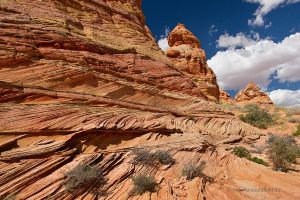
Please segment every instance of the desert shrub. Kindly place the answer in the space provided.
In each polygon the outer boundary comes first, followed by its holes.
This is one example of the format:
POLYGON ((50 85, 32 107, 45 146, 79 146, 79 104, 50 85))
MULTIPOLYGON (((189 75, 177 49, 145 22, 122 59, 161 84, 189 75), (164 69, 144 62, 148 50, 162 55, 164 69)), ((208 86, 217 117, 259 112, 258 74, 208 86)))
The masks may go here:
POLYGON ((293 136, 300 136, 300 123, 297 127, 297 131, 293 133, 293 136))
POLYGON ((182 170, 182 175, 186 177, 187 177, 188 180, 191 180, 197 177, 203 177, 205 176, 203 172, 203 171, 205 167, 206 163, 205 161, 200 161, 202 162, 198 165, 194 163, 187 164, 182 170))
POLYGON ((155 160, 154 154, 147 150, 143 149, 137 149, 139 150, 134 150, 133 152, 135 156, 133 159, 133 164, 149 165, 150 165, 150 166, 154 164, 155 160))
POLYGON ((131 191, 131 195, 140 195, 146 192, 155 192, 157 185, 157 184, 153 176, 139 175, 136 176, 132 178, 134 186, 133 190, 131 191))
POLYGON ((70 192, 84 185, 88 185, 91 184, 97 186, 104 185, 106 181, 102 171, 99 169, 97 167, 83 164, 80 164, 71 170, 67 172, 65 176, 67 177, 66 186, 66 190, 70 192))
POLYGON ((267 110, 261 109, 256 105, 247 105, 246 107, 245 105, 245 110, 246 114, 240 116, 240 119, 246 123, 247 123, 259 128, 266 128, 270 125, 274 123, 274 121, 272 117, 267 110))
POLYGON ((261 159, 256 157, 252 157, 250 151, 244 147, 238 146, 240 147, 235 147, 233 150, 234 155, 235 155, 241 158, 245 158, 250 161, 254 162, 258 164, 262 164, 263 165, 268 166, 268 165, 265 161, 261 159))
POLYGON ((157 151, 154 153, 144 149, 140 149, 138 150, 134 150, 135 157, 133 159, 133 164, 138 164, 151 166, 155 165, 157 161, 162 164, 165 165, 171 164, 175 163, 175 161, 172 157, 169 152, 161 150, 157 151))
POLYGON ((268 165, 264 160, 257 157, 251 157, 247 160, 249 160, 258 164, 265 165, 263 166, 268 166, 268 165))
POLYGON ((175 161, 172 157, 168 151, 158 150, 160 151, 156 151, 154 154, 155 159, 159 161, 161 164, 166 165, 170 165, 175 163, 175 161))
POLYGON ((287 172, 291 164, 295 162, 297 157, 299 156, 299 148, 293 138, 288 136, 284 137, 273 136, 268 142, 269 142, 268 151, 269 158, 273 165, 273 167, 276 171, 280 171, 287 172))
POLYGON ((238 156, 238 157, 242 158, 246 157, 244 158, 249 158, 251 157, 250 153, 249 149, 248 151, 245 147, 238 146, 240 147, 235 147, 233 150, 234 155, 238 156))

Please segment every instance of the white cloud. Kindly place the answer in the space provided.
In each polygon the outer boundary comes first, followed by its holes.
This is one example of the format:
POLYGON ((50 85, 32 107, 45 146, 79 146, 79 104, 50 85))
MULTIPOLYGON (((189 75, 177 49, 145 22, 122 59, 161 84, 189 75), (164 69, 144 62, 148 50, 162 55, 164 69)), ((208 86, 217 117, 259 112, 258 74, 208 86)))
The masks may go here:
POLYGON ((165 32, 164 34, 160 36, 160 38, 158 42, 158 44, 162 51, 166 52, 170 47, 168 43, 168 38, 167 38, 170 32, 170 31, 169 27, 165 27, 165 32))
POLYGON ((224 48, 234 49, 238 47, 244 47, 253 44, 255 44, 259 38, 260 38, 258 33, 255 33, 253 40, 252 38, 241 33, 236 34, 236 36, 231 36, 227 33, 223 34, 225 35, 221 35, 217 41, 217 47, 224 48))
POLYGON ((250 3, 260 4, 258 8, 254 13, 255 19, 249 20, 248 19, 248 24, 254 26, 263 26, 265 22, 264 19, 265 16, 270 12, 280 6, 284 6, 288 4, 292 4, 295 3, 300 2, 300 0, 245 0, 250 3))
POLYGON ((211 37, 214 33, 218 32, 218 27, 217 29, 216 25, 211 25, 208 32, 211 37))
POLYGON ((208 62, 209 66, 211 66, 218 78, 218 82, 221 87, 226 90, 235 89, 233 90, 238 90, 244 87, 248 82, 253 81, 259 84, 263 88, 267 88, 270 83, 273 76, 281 82, 293 82, 300 81, 300 33, 293 34, 285 38, 280 42, 276 43, 270 39, 255 39, 240 33, 235 36, 224 36, 230 39, 226 42, 222 41, 222 45, 219 44, 221 36, 218 41, 218 46, 223 46, 229 48, 226 50, 217 52, 208 62), (235 46, 240 46, 243 48, 236 49, 235 46))
POLYGON ((277 105, 284 106, 300 106, 300 90, 293 91, 291 90, 287 90, 277 89, 279 90, 275 90, 268 93, 273 102, 277 105))
POLYGON ((162 51, 166 52, 170 47, 168 43, 168 38, 164 37, 166 38, 161 38, 158 42, 158 44, 162 51))
POLYGON ((265 25, 265 29, 269 29, 272 25, 272 22, 269 22, 269 23, 265 25))
POLYGON ((300 78, 300 51, 299 53, 299 57, 292 59, 289 61, 278 66, 277 73, 276 77, 275 78, 280 80, 280 82, 295 82, 299 80, 300 78))

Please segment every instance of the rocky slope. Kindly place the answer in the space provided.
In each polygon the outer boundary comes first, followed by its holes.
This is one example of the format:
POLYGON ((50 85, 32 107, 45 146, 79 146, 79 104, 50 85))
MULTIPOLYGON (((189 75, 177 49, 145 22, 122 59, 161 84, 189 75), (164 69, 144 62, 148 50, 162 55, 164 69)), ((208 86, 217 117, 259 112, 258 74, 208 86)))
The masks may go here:
POLYGON ((186 75, 192 78, 196 82, 198 87, 202 89, 200 90, 205 94, 211 99, 217 101, 219 100, 219 85, 218 87, 216 76, 210 67, 207 65, 205 53, 203 49, 201 49, 200 41, 188 30, 187 30, 183 24, 178 24, 170 33, 168 37, 168 41, 170 48, 167 52, 167 56, 175 63, 176 67, 182 71, 186 75))
POLYGON ((268 95, 261 91, 261 90, 255 83, 251 82, 248 85, 236 95, 235 100, 240 103, 249 103, 268 104, 273 104, 272 100, 270 99, 268 95))
POLYGON ((98 198, 104 199, 259 199, 255 193, 244 192, 238 188, 253 187, 279 188, 277 193, 268 192, 260 194, 261 199, 278 198, 294 199, 300 194, 296 187, 300 184, 299 174, 287 174, 275 172, 267 168, 235 157, 224 149, 232 148, 226 143, 247 141, 247 137, 263 135, 259 130, 241 122, 234 116, 213 103, 206 101, 208 98, 197 81, 176 68, 159 49, 146 25, 141 9, 141 1, 123 0, 103 0, 81 1, 77 0, 53 1, 6 0, 1 2, 0 21, 0 102, 0 200, 12 194, 17 199, 39 200, 44 199, 97 199, 98 194, 93 193, 93 184, 86 184, 71 193, 66 190, 67 178, 65 174, 81 163, 89 164, 100 168, 108 181, 98 190, 106 190, 106 195, 98 198), (177 162, 172 166, 148 167, 132 164, 133 150, 142 148, 153 151, 163 149, 171 153, 177 162), (131 177, 140 173, 152 174, 159 184, 158 192, 139 196, 128 196, 133 184, 131 177), (214 179, 197 178, 190 182, 180 176, 183 167, 190 162, 200 162, 201 159, 207 161, 206 173, 214 179))
POLYGON ((221 89, 220 90, 220 98, 219 98, 221 103, 229 103, 231 104, 235 103, 235 100, 225 91, 221 89))

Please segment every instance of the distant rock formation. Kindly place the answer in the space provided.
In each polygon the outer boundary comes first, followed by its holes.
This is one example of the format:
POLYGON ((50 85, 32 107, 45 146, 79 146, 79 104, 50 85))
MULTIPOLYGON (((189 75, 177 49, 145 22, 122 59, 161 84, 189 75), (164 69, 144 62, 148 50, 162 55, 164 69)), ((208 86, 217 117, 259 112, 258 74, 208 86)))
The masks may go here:
POLYGON ((224 103, 228 103, 232 104, 235 103, 235 100, 225 91, 221 89, 220 90, 220 102, 224 103))
POLYGON ((205 53, 201 46, 200 41, 182 24, 178 24, 170 33, 168 37, 168 41, 170 48, 167 52, 167 56, 175 63, 176 67, 182 71, 186 75, 192 78, 196 83, 203 93, 213 100, 218 101, 220 94, 216 76, 210 67, 207 65, 205 53))
POLYGON ((263 92, 261 90, 255 83, 251 82, 246 86, 246 88, 242 90, 237 94, 235 98, 236 102, 241 103, 250 103, 267 104, 273 104, 273 103, 269 96, 263 92))

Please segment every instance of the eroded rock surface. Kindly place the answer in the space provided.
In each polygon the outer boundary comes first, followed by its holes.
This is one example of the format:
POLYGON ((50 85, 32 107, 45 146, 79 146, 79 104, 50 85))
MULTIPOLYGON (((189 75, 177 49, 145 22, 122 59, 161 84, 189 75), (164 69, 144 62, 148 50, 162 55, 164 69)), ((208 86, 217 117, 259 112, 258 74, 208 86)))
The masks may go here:
POLYGON ((220 92, 220 102, 224 103, 228 103, 233 104, 235 103, 235 100, 225 91, 221 89, 220 92))
POLYGON ((267 104, 273 104, 273 103, 269 96, 265 93, 261 91, 261 90, 255 83, 251 82, 246 86, 246 88, 242 90, 236 95, 235 100, 240 103, 250 103, 267 104))
MULTIPOLYGON (((141 1, 124 0, 60 1, 51 1, 8 0, 1 1, 0 18, 0 151, 0 200, 12 194, 18 199, 40 200, 45 199, 94 199, 98 197, 92 189, 93 185, 85 184, 71 193, 66 190, 66 173, 81 163, 97 166, 102 170, 107 181, 101 189, 106 191, 106 195, 100 196, 101 199, 258 199, 255 193, 237 192, 237 188, 252 187, 279 187, 280 193, 260 193, 262 199, 285 197, 287 199, 295 199, 298 195, 299 175, 274 172, 267 168, 236 157, 225 151, 224 142, 219 142, 236 135, 242 141, 244 137, 262 134, 259 130, 243 123, 234 116, 215 104, 207 101, 207 96, 199 86, 199 82, 174 67, 159 49, 146 25, 141 9, 141 1), (171 153, 177 162, 172 166, 159 166, 152 168, 132 164, 133 150, 141 148, 153 151, 162 149, 171 153), (131 177, 139 173, 152 174, 159 184, 158 192, 152 194, 146 193, 141 196, 128 196, 133 186, 131 177), (210 182, 205 179, 197 178, 190 182, 180 174, 183 167, 191 161, 197 163, 201 160, 207 161, 206 173, 215 180, 210 182)), ((196 52, 202 52, 196 44, 196 52)))
POLYGON ((219 100, 220 93, 219 92, 219 85, 218 87, 216 76, 210 67, 207 65, 205 53, 203 49, 201 49, 200 41, 182 24, 178 24, 170 33, 168 37, 168 41, 170 48, 167 52, 167 56, 175 63, 176 67, 182 71, 196 82, 198 87, 202 89, 200 90, 205 94, 211 99, 216 101, 219 100))

